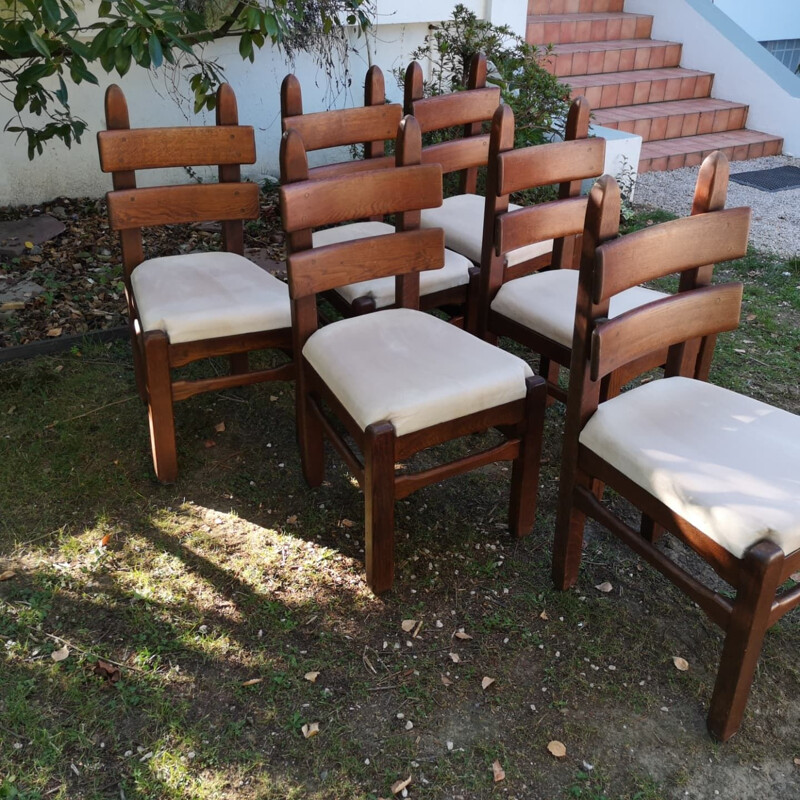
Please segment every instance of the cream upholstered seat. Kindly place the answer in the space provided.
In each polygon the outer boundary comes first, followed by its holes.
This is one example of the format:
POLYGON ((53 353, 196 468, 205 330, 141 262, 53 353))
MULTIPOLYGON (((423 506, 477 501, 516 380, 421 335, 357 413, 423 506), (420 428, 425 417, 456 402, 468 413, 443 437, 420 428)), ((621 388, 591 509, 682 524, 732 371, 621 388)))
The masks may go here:
MULTIPOLYGON (((445 199, 441 207, 423 210, 421 216, 421 227, 425 228, 440 227, 444 229, 446 246, 477 263, 481 262, 485 198, 475 194, 462 194, 445 199)), ((514 266, 552 251, 553 239, 546 239, 506 253, 506 266, 514 266)), ((518 210, 521 206, 509 202, 509 211, 518 210)))
MULTIPOLYGON (((469 270, 472 265, 467 258, 451 250, 445 249, 445 265, 440 269, 423 272, 420 276, 420 296, 468 284, 469 279, 469 270)), ((394 227, 378 221, 363 221, 313 232, 313 247, 319 247, 349 240, 394 233, 394 227)), ((368 297, 374 300, 376 308, 384 308, 394 303, 396 298, 396 283, 394 277, 384 277, 351 284, 335 289, 349 304, 362 297, 368 297)))
MULTIPOLYGON (((566 347, 571 347, 573 334, 579 274, 577 270, 559 269, 525 276, 503 284, 490 305, 492 310, 566 347)), ((613 297, 610 302, 609 317, 612 318, 634 308, 665 297, 663 293, 642 287, 633 287, 613 297)))
POLYGON ((800 417, 734 392, 690 378, 673 377, 642 385, 600 405, 581 433, 580 442, 738 558, 754 543, 764 539, 774 542, 787 555, 800 547, 800 417))
POLYGON ((339 321, 314 332, 303 348, 303 356, 363 430, 373 423, 390 421, 399 436, 525 397, 526 379, 533 374, 526 362, 458 329, 438 318, 412 309, 398 308, 339 321))
POLYGON ((206 252, 156 258, 142 262, 132 271, 131 280, 143 331, 164 330, 173 344, 291 327, 291 317, 288 289, 285 284, 243 256, 228 252, 206 252))

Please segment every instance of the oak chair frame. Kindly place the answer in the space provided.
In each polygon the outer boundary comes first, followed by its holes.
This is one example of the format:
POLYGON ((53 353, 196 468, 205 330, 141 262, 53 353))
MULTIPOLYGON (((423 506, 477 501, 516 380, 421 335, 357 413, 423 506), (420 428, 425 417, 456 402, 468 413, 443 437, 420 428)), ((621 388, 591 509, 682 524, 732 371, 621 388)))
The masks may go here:
MULTIPOLYGON (((367 583, 376 594, 391 589, 394 576, 394 502, 423 487, 499 460, 512 460, 510 530, 519 537, 533 528, 537 495, 545 398, 544 381, 535 376, 528 378, 525 398, 398 436, 391 422, 374 423, 362 429, 311 365, 300 354, 297 387, 297 418, 303 473, 309 486, 320 486, 324 476, 324 437, 333 444, 365 493, 365 555, 367 583), (494 426, 506 436, 503 443, 451 462, 410 474, 395 475, 395 464, 429 447, 494 426), (341 435, 325 411, 326 406, 347 432, 341 435), (361 455, 346 441, 349 434, 361 455)), ((304 345, 317 328, 316 294, 341 283, 388 275, 396 275, 398 305, 419 309, 419 271, 443 265, 444 235, 440 229, 419 229, 419 209, 442 203, 441 171, 438 165, 419 166, 421 141, 418 125, 412 116, 404 118, 397 140, 398 167, 390 173, 384 170, 327 180, 288 184, 280 189, 284 226, 289 235, 288 267, 295 353, 302 354, 304 345), (396 234, 312 248, 312 228, 361 216, 368 212, 396 214, 396 234), (397 274, 399 263, 406 272, 397 274)), ((287 130, 282 139, 283 158, 302 160, 303 143, 297 132, 287 130)))
MULTIPOLYGON (((553 269, 578 269, 580 261, 582 232, 588 197, 580 195, 582 180, 600 176, 604 165, 605 139, 588 137, 590 107, 584 97, 578 97, 571 105, 567 121, 565 141, 514 150, 514 117, 510 107, 502 106, 495 112, 491 132, 484 225, 478 333, 491 342, 504 335, 540 354, 539 373, 547 378, 549 397, 565 402, 567 393, 558 383, 559 367, 570 367, 571 348, 490 308, 502 284, 521 276, 516 269, 503 267, 506 252, 535 241, 554 238, 552 263, 546 266, 553 269), (558 199, 509 212, 509 195, 514 191, 559 183, 558 199)), ((723 208, 726 200, 729 171, 727 159, 718 151, 706 157, 699 173, 692 206, 692 215, 723 208)), ((645 362, 622 369, 606 378, 605 393, 614 395, 632 376, 664 364, 666 349, 659 353, 648 354, 645 362)), ((711 283, 712 266, 682 274, 678 291, 711 283)), ((540 270, 526 269, 523 275, 540 270)))
POLYGON ((586 515, 612 532, 689 596, 726 633, 707 723, 712 736, 725 742, 740 726, 765 632, 783 614, 800 604, 800 586, 779 594, 779 588, 800 565, 800 549, 786 555, 775 543, 765 540, 752 544, 739 559, 578 441, 580 433, 602 401, 602 379, 625 363, 636 365, 650 353, 668 347, 665 375, 697 378, 707 372, 718 334, 738 327, 742 293, 742 284, 703 285, 607 320, 609 298, 628 286, 680 269, 683 277, 699 270, 710 276, 711 263, 741 257, 746 253, 750 208, 712 211, 650 228, 615 240, 617 205, 612 196, 616 185, 607 176, 594 189, 587 214, 577 307, 553 563, 553 580, 563 590, 577 581, 586 515), (669 531, 701 557, 737 593, 733 600, 699 581, 653 545, 649 520, 669 531), (634 530, 598 499, 597 486, 607 484, 645 513, 641 531, 634 530), (646 265, 637 264, 642 253, 662 253, 666 263, 656 269, 651 258, 646 265))
POLYGON ((217 92, 216 125, 131 129, 127 104, 121 88, 112 84, 105 94, 106 130, 97 133, 101 170, 112 173, 113 190, 107 194, 110 227, 120 233, 125 291, 137 390, 149 413, 151 447, 156 475, 161 482, 171 483, 178 477, 173 403, 196 394, 266 381, 294 379, 294 362, 267 369, 250 370, 248 354, 254 350, 277 349, 291 354, 291 328, 285 328, 171 344, 165 330, 143 330, 131 281, 132 272, 144 259, 142 227, 193 222, 221 221, 223 250, 243 256, 243 219, 256 219, 260 213, 258 185, 241 181, 241 164, 255 163, 255 144, 253 127, 239 125, 236 98, 231 86, 223 84, 217 92), (137 188, 136 169, 143 169, 217 165, 219 184, 195 184, 137 188), (220 356, 229 356, 231 374, 192 380, 171 378, 171 370, 198 360, 220 356))

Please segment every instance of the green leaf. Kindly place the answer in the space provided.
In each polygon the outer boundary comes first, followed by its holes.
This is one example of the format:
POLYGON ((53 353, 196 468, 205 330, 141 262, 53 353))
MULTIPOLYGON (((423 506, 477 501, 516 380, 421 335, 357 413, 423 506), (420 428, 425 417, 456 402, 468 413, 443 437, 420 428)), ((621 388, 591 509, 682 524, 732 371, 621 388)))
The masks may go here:
POLYGON ((239 43, 239 54, 244 59, 248 59, 252 62, 254 59, 253 45, 251 35, 245 32, 241 37, 239 43))
POLYGON ((44 39, 37 33, 33 30, 27 30, 28 37, 33 47, 42 55, 47 58, 51 57, 50 49, 44 39))
POLYGON ((149 39, 149 51, 152 64, 154 68, 159 68, 163 62, 163 50, 159 38, 154 32, 149 39))
POLYGON ((114 51, 114 66, 121 77, 124 76, 130 68, 131 60, 131 52, 129 48, 119 47, 114 51))
POLYGON ((57 0, 42 0, 42 9, 43 17, 46 27, 50 29, 54 29, 57 28, 60 18, 60 11, 57 0))

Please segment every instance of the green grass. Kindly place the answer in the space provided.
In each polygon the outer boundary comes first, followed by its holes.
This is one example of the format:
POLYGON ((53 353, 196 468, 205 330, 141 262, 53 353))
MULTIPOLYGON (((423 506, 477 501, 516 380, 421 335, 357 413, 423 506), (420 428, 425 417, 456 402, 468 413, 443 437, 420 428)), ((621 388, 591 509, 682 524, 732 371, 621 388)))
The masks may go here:
MULTIPOLYGON (((294 440, 292 386, 272 385, 193 398, 177 406, 180 480, 163 487, 152 478, 145 411, 136 397, 128 346, 117 344, 0 366, 0 569, 16 573, 0 583, 0 798, 254 798, 371 799, 390 796, 392 783, 412 775, 411 798, 576 798, 606 800, 706 797, 735 778, 743 796, 792 797, 800 749, 797 652, 800 636, 797 614, 790 614, 768 635, 742 733, 723 748, 712 744, 703 727, 722 637, 685 596, 596 529, 590 527, 579 588, 562 594, 551 589, 549 574, 563 407, 548 410, 540 506, 535 534, 517 543, 504 528, 509 474, 497 465, 420 492, 397 505, 397 580, 395 590, 378 600, 365 587, 363 572, 363 498, 337 458, 330 456, 325 484, 313 492, 304 486, 294 440), (119 681, 97 674, 98 659, 119 664, 119 681), (567 757, 557 761, 546 749, 553 738, 566 743, 567 757), (400 629, 404 618, 423 621, 418 639, 400 629), (507 778, 495 786, 491 768, 499 760, 507 778), (673 655, 689 659, 689 672, 674 670, 673 655), (306 740, 301 728, 315 721, 321 732, 306 740), (50 656, 67 642, 70 655, 58 663, 50 656), (615 588, 608 596, 593 589, 607 579, 615 588), (486 691, 480 687, 485 675, 496 680, 486 691), (462 627, 473 639, 453 638, 462 627)), ((742 327, 720 340, 712 379, 798 413, 800 314, 798 261, 779 261, 754 253, 739 263, 718 268, 716 278, 746 282, 742 327)))

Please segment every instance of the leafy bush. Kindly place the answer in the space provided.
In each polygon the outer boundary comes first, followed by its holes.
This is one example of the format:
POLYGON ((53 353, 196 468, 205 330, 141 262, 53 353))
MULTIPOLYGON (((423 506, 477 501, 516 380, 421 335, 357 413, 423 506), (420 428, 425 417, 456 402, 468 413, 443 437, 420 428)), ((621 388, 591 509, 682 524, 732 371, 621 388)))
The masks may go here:
POLYGON ((416 60, 432 58, 432 76, 425 86, 426 95, 448 93, 466 88, 471 57, 478 52, 484 53, 489 63, 488 82, 500 88, 502 98, 514 111, 516 123, 515 147, 543 143, 554 133, 561 131, 568 108, 570 88, 548 72, 543 65, 550 56, 550 48, 538 48, 525 42, 507 26, 496 26, 486 20, 480 20, 461 3, 454 7, 451 19, 434 28, 427 36, 424 44, 410 55, 416 60))

